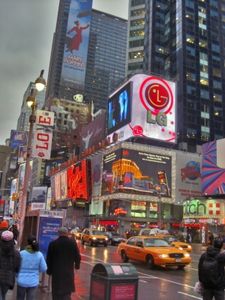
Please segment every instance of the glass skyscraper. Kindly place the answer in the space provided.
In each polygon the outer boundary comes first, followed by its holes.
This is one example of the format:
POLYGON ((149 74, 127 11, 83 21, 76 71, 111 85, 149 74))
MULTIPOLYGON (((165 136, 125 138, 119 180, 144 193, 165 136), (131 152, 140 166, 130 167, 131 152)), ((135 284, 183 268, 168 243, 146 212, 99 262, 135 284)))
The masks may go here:
POLYGON ((65 41, 66 43, 67 25, 71 0, 60 0, 56 29, 53 40, 48 79, 48 85, 46 95, 46 99, 55 97, 63 99, 72 100, 74 95, 78 93, 82 93, 86 102, 93 101, 95 109, 106 108, 107 99, 110 93, 124 80, 125 74, 126 57, 127 35, 127 20, 122 19, 96 10, 92 10, 91 18, 89 42, 86 69, 86 74, 84 90, 77 90, 71 86, 67 87, 61 85, 61 78, 65 41))
POLYGON ((224 107, 225 99, 225 95, 224 91, 225 87, 224 59, 225 43, 225 0, 220 0, 131 0, 129 4, 128 41, 127 75, 143 72, 150 74, 160 75, 165 78, 177 81, 177 95, 178 141, 180 146, 184 145, 188 145, 187 150, 194 149, 196 145, 201 144, 208 141, 225 137, 224 107))

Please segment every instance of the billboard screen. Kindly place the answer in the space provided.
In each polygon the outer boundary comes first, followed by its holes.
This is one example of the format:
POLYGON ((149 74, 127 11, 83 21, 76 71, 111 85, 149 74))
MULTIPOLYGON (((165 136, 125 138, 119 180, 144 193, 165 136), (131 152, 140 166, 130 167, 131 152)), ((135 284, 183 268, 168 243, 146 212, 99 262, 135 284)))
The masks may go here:
POLYGON ((68 19, 64 51, 61 78, 61 85, 69 87, 77 88, 79 90, 84 88, 85 74, 87 59, 88 46, 89 40, 90 24, 91 18, 92 0, 71 0, 68 19))
POLYGON ((202 146, 202 177, 201 175, 202 183, 202 194, 212 195, 225 194, 225 160, 224 155, 225 143, 225 139, 219 140, 207 143, 202 146))
POLYGON ((176 155, 176 200, 179 201, 185 200, 188 198, 193 197, 197 197, 201 195, 201 184, 200 161, 200 155, 192 153, 182 152, 177 152, 176 155))
POLYGON ((131 122, 131 87, 132 83, 130 82, 127 84, 115 94, 108 100, 107 118, 108 128, 108 134, 109 134, 131 122))
POLYGON ((75 164, 76 165, 70 166, 67 170, 67 178, 68 194, 68 198, 75 200, 80 200, 89 201, 91 190, 90 162, 86 160, 82 160, 82 161, 75 164))
POLYGON ((111 143, 126 140, 131 137, 138 136, 146 138, 150 138, 172 143, 176 143, 176 96, 175 83, 158 77, 141 74, 132 76, 130 80, 113 94, 110 97, 108 101, 108 136, 111 143))
POLYGON ((128 149, 119 149, 104 156, 103 161, 102 194, 104 195, 119 192, 127 192, 150 195, 169 197, 171 197, 171 158, 170 156, 128 149))

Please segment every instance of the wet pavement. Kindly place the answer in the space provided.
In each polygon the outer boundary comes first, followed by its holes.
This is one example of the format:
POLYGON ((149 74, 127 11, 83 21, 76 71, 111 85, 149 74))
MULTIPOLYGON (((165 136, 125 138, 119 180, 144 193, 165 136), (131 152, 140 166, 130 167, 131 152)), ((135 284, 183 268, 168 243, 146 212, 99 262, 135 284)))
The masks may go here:
MULTIPOLYGON (((192 244, 193 249, 192 260, 192 264, 186 267, 184 271, 174 269, 168 270, 162 269, 150 270, 143 264, 132 262, 135 266, 138 272, 139 277, 138 292, 138 300, 182 300, 201 299, 198 295, 193 292, 194 285, 197 280, 197 266, 200 255, 205 251, 205 247, 199 244, 192 244)), ((81 270, 75 271, 75 278, 76 292, 72 296, 72 300, 89 300, 91 274, 92 270, 96 263, 121 263, 121 260, 116 251, 116 247, 110 246, 108 248, 83 246, 79 244, 82 256, 81 270)), ((42 285, 44 286, 38 288, 38 300, 52 300, 49 284, 47 287, 48 281, 46 278, 42 285)), ((6 300, 16 300, 16 287, 13 291, 9 291, 6 297, 6 300)), ((124 299, 120 298, 118 299, 122 300, 124 299)))

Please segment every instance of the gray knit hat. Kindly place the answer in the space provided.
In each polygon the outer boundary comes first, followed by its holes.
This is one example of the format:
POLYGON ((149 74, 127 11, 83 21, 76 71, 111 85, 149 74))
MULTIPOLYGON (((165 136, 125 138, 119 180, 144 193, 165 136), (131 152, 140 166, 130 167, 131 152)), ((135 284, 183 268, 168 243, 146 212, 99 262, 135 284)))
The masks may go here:
POLYGON ((68 234, 68 229, 65 227, 60 227, 58 230, 59 235, 68 234))

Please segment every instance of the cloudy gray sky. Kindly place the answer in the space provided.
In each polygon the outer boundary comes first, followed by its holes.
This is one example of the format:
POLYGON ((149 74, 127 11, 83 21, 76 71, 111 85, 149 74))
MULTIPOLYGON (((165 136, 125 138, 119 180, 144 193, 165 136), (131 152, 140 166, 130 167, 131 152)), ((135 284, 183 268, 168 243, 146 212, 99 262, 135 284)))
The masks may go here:
MULTIPOLYGON (((5 143, 5 139, 9 137, 11 129, 15 129, 20 111, 23 95, 30 81, 35 80, 39 74, 41 69, 45 69, 45 79, 47 77, 53 33, 55 29, 59 0, 0 0, 0 145, 5 143)), ((123 18, 127 18, 128 12, 128 0, 93 0, 93 8, 104 11, 123 18)))

